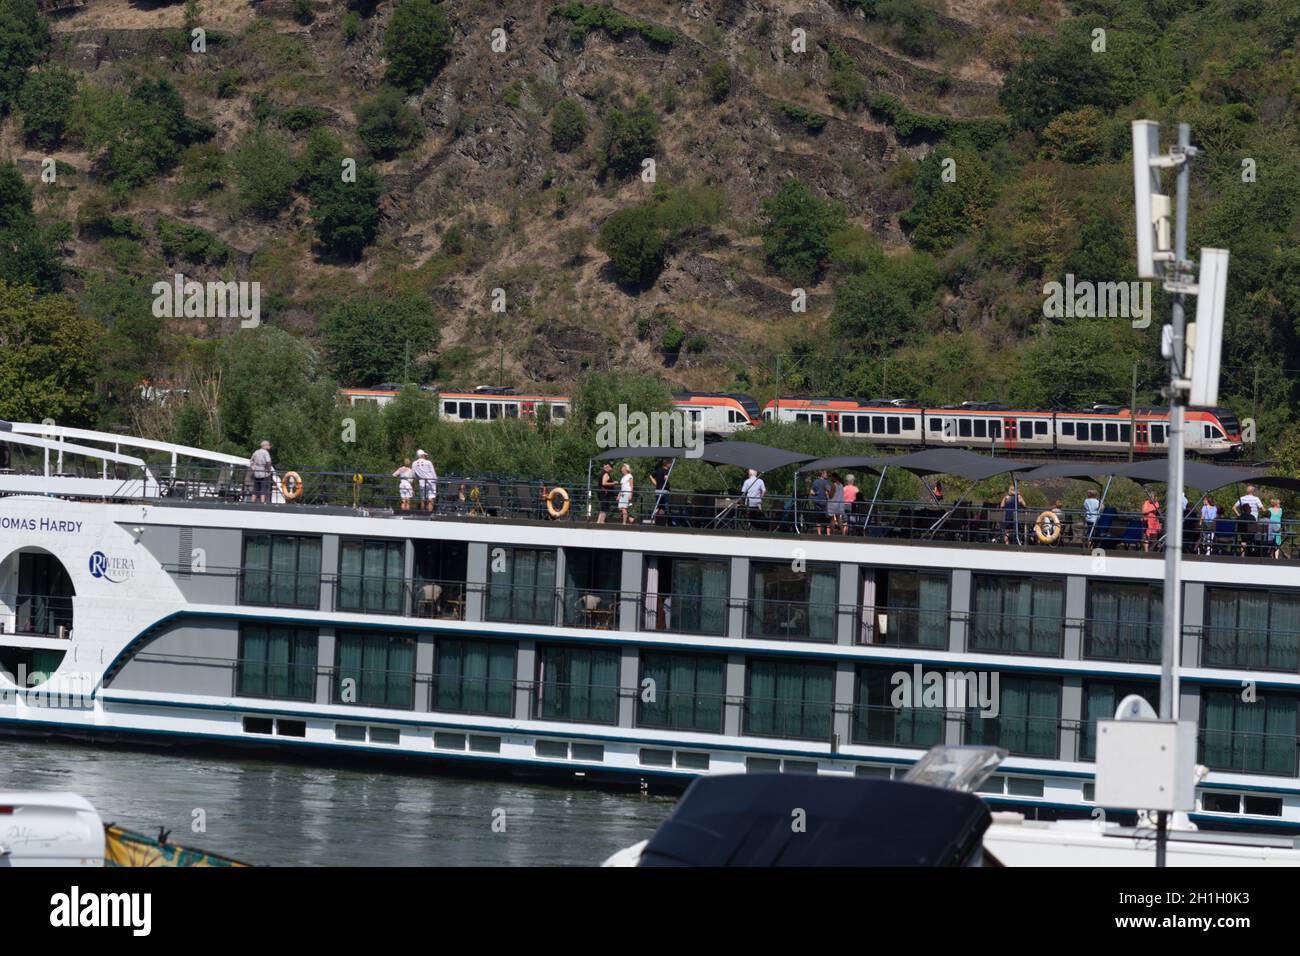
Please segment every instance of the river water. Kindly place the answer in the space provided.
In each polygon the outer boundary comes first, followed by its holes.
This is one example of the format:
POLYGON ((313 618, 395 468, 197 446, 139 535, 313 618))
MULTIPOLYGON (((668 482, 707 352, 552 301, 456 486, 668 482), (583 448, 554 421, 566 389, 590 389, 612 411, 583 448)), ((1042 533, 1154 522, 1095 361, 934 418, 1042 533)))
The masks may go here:
POLYGON ((0 741, 0 789, 71 790, 90 800, 103 820, 154 836, 161 826, 173 830, 171 840, 259 865, 499 866, 520 865, 597 865, 614 851, 649 837, 675 806, 675 798, 501 780, 468 779, 402 770, 316 766, 237 757, 183 755, 62 743, 0 741), (195 833, 196 821, 207 829, 195 833))

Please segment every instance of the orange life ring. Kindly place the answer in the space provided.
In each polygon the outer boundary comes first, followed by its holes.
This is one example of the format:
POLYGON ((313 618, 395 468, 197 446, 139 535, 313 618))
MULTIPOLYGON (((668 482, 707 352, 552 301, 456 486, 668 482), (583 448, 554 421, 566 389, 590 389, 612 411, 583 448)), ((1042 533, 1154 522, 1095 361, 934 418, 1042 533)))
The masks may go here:
POLYGON ((565 517, 570 509, 570 495, 564 487, 555 487, 546 496, 546 508, 552 518, 557 519, 565 517), (554 503, 557 495, 562 499, 558 506, 554 503))
POLYGON ((1035 535, 1040 543, 1050 545, 1058 541, 1062 532, 1062 518, 1053 511, 1048 510, 1039 515, 1034 526, 1035 535))
POLYGON ((294 471, 290 471, 283 475, 281 481, 281 490, 286 501, 294 501, 301 497, 303 490, 303 483, 300 475, 294 471))

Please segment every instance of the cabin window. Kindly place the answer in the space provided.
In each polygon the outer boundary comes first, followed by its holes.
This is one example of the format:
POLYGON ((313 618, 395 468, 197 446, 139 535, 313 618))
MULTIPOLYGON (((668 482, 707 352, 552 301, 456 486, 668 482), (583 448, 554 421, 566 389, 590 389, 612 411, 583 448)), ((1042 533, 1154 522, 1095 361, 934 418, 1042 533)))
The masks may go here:
POLYGON ((504 561, 492 561, 489 575, 487 615, 489 620, 553 624, 555 619, 556 585, 556 550, 550 549, 505 548, 504 561))
POLYGON ((1138 662, 1159 662, 1163 617, 1161 588, 1144 583, 1091 580, 1087 586, 1087 615, 1085 625, 1083 657, 1138 662))
POLYGON ((726 632, 728 613, 729 561, 716 559, 701 559, 655 555, 646 557, 643 577, 645 594, 643 629, 649 630, 722 635, 726 632))
POLYGON ((431 690, 431 710, 503 716, 512 716, 514 705, 514 685, 516 673, 516 644, 510 641, 441 639, 436 644, 437 657, 431 690))
POLYGON ((960 419, 958 422, 958 431, 959 437, 964 437, 969 438, 972 434, 972 425, 970 419, 960 419))
POLYGON ((1043 421, 1037 421, 1035 424, 1035 432, 1039 435, 1046 435, 1048 431, 1047 422, 1043 421))
POLYGON ((468 402, 460 402, 459 404, 458 417, 464 420, 468 420, 472 419, 473 415, 472 403, 468 402))
POLYGON ((1023 419, 1019 421, 1019 435, 1020 439, 1028 439, 1032 438, 1034 429, 1034 423, 1030 420, 1023 419))
POLYGON ((746 632, 749 637, 834 642, 838 592, 838 570, 835 565, 823 564, 792 570, 789 562, 753 561, 750 566, 750 599, 748 607, 746 632))
POLYGON ((1075 431, 1074 424, 1073 422, 1061 422, 1061 432, 1062 436, 1073 436, 1075 431))
POLYGON ((242 571, 241 603, 274 606, 317 608, 319 604, 321 565, 321 538, 274 534, 245 534, 242 571))
POLYGON ((983 419, 977 419, 972 423, 973 427, 973 437, 980 438, 987 438, 987 422, 983 419))
POLYGON ((941 419, 932 417, 930 420, 930 430, 933 432, 942 432, 942 424, 941 419))
POLYGON ((620 652, 615 649, 559 645, 551 645, 538 648, 538 688, 537 717, 541 719, 563 720, 612 724, 617 720, 620 652))
POLYGON ((916 429, 916 417, 907 416, 902 419, 902 426, 905 431, 912 431, 916 429))
POLYGON ((841 417, 841 432, 847 434, 854 434, 857 430, 857 416, 851 415, 846 415, 841 417))
POLYGON ((747 670, 744 709, 744 732, 749 735, 774 736, 825 741, 830 736, 833 693, 834 665, 783 660, 759 660, 750 660, 747 670))
POLYGON ((237 680, 237 695, 244 696, 311 701, 315 699, 318 635, 316 629, 244 624, 240 628, 237 680))
POLYGON ((1059 742, 1061 685, 1059 681, 1003 676, 999 683, 999 708, 997 717, 985 717, 978 707, 968 709, 965 739, 967 745, 1000 746, 1014 754, 1056 758, 1059 754, 1059 742))
POLYGON ((359 632, 340 632, 337 636, 335 662, 334 703, 412 710, 414 699, 415 637, 359 632))
POLYGON ((889 416, 886 421, 887 433, 892 435, 896 435, 900 434, 900 420, 898 416, 889 416))
POLYGON ((893 703, 894 693, 898 685, 892 678, 899 668, 863 667, 856 668, 854 719, 852 725, 852 743, 927 748, 943 742, 945 718, 945 712, 942 708, 913 706, 914 700, 905 700, 903 707, 895 707, 893 703))
POLYGON ((875 434, 885 434, 886 432, 885 416, 880 416, 878 415, 871 418, 872 432, 875 434))
POLYGON ((453 416, 457 414, 457 403, 452 401, 446 401, 443 406, 443 410, 445 415, 453 416))
POLYGON ((725 657, 721 655, 704 655, 645 652, 640 655, 640 687, 654 686, 656 692, 649 701, 642 695, 638 696, 637 726, 718 733, 723 731, 723 704, 725 689, 725 657))
POLYGON ((377 613, 401 613, 403 601, 404 542, 397 540, 345 540, 340 541, 340 560, 336 599, 336 609, 377 613))
POLYGON ((1118 424, 1112 423, 1107 423, 1105 426, 1105 440, 1109 442, 1114 443, 1119 440, 1119 429, 1118 424))
POLYGON ((1064 614, 1064 584, 1058 579, 979 574, 974 576, 974 612, 969 628, 969 650, 1022 654, 1059 655, 1063 636, 1064 614))

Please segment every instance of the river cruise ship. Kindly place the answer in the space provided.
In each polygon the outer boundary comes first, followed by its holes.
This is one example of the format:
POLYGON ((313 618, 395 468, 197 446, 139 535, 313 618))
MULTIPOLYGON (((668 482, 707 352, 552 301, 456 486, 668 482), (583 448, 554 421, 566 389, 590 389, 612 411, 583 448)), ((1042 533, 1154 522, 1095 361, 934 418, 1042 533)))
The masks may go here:
MULTIPOLYGON (((1095 728, 1129 693, 1158 698, 1163 567, 1158 548, 1132 547, 1119 515, 1043 531, 1042 515, 871 501, 863 467, 863 501, 848 509, 844 534, 816 534, 773 499, 755 513, 736 501, 674 495, 634 506, 635 523, 594 522, 602 503, 570 483, 568 500, 537 484, 442 477, 428 509, 420 486, 403 511, 394 477, 277 475, 269 502, 249 501, 246 459, 91 430, 0 424, 8 464, 0 476, 0 728, 9 734, 249 748, 326 760, 382 754, 446 769, 580 778, 672 792, 702 774, 768 772, 897 778, 936 743, 996 745, 1009 755, 980 791, 991 804, 1039 820, 1092 814, 1095 728)), ((1200 760, 1207 768, 1192 818, 1201 827, 1300 833, 1300 573, 1287 545, 1279 558, 1229 521, 1188 544, 1183 570, 1180 715, 1200 724, 1200 760)))

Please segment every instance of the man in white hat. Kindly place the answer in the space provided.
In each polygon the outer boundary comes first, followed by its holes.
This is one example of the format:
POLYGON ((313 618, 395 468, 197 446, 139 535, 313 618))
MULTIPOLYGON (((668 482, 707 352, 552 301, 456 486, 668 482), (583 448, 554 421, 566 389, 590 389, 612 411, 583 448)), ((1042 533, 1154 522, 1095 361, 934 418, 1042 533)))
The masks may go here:
POLYGON ((426 451, 420 448, 417 452, 417 457, 412 466, 412 470, 420 482, 421 496, 424 510, 431 512, 435 510, 437 480, 436 470, 426 451))

